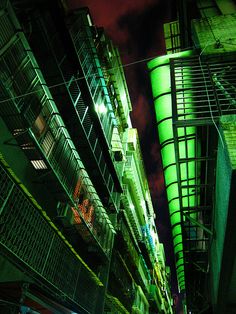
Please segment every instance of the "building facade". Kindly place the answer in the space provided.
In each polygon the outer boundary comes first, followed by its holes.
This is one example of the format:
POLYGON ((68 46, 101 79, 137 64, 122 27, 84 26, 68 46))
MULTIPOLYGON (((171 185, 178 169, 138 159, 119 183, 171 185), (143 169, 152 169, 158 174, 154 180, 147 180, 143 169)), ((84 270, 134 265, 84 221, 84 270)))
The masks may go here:
POLYGON ((175 258, 179 289, 185 297, 184 306, 185 313, 234 313, 236 308, 235 281, 235 254, 233 248, 235 240, 234 224, 232 216, 234 210, 233 199, 235 192, 235 126, 236 70, 235 55, 236 5, 234 1, 178 1, 178 20, 164 25, 167 55, 151 60, 148 64, 150 74, 157 121, 158 134, 161 145, 162 160, 172 229, 175 258))
POLYGON ((102 29, 94 27, 88 8, 70 11, 64 1, 10 1, 0 0, 0 7, 0 154, 0 270, 0 308, 2 313, 173 313, 169 283, 170 279, 163 246, 159 241, 155 223, 155 217, 141 153, 137 130, 133 128, 130 119, 131 104, 119 53, 102 29))

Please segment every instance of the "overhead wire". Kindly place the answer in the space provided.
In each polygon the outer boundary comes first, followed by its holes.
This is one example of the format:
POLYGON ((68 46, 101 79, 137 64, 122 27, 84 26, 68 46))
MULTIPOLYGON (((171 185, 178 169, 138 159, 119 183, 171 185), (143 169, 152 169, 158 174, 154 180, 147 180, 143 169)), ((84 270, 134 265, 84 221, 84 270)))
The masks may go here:
MULTIPOLYGON (((84 75, 76 78, 76 77, 73 78, 63 82, 51 85, 48 85, 41 83, 41 85, 47 87, 49 90, 54 88, 69 84, 70 83, 75 82, 89 78, 98 76, 96 75, 98 74, 92 74, 88 75, 84 75)), ((159 56, 155 55, 155 56, 144 58, 142 58, 132 62, 126 63, 116 67, 112 67, 108 69, 110 70, 116 70, 122 68, 124 68, 142 63, 149 61, 153 59, 161 56, 162 55, 159 56)), ((38 92, 42 91, 43 87, 42 88, 36 89, 26 93, 23 93, 17 96, 11 97, 1 100, 0 99, 0 104, 3 103, 21 98, 38 93, 38 92)), ((195 48, 192 46, 190 47, 185 48, 182 50, 187 50, 195 48)))
MULTIPOLYGON (((45 85, 46 86, 49 90, 54 88, 69 84, 70 83, 86 79, 91 77, 95 77, 98 75, 96 74, 92 74, 86 76, 86 75, 68 80, 57 84, 49 85, 45 85)), ((128 63, 120 65, 122 66, 112 67, 108 69, 110 70, 115 70, 131 66, 149 61, 157 57, 158 56, 151 56, 153 57, 144 58, 128 63)), ((6 99, 0 100, 0 104, 3 103, 20 98, 22 98, 36 93, 41 91, 43 88, 43 87, 39 89, 38 89, 25 93, 18 95, 19 96, 10 97, 6 99)), ((42 87, 43 85, 44 87, 44 84, 41 83, 42 87)))
MULTIPOLYGON (((205 74, 203 68, 201 57, 203 53, 207 47, 213 44, 218 44, 220 41, 220 39, 217 39, 210 24, 209 19, 205 16, 207 22, 214 39, 214 42, 208 43, 202 50, 199 55, 199 62, 202 73, 205 86, 209 109, 212 121, 218 133, 222 143, 222 144, 224 148, 224 145, 223 140, 217 125, 214 119, 214 118, 211 106, 210 101, 205 74)), ((65 85, 67 86, 70 83, 75 82, 86 79, 91 77, 95 77, 98 75, 94 74, 92 74, 87 76, 85 75, 65 81, 62 82, 57 84, 49 85, 45 85, 49 90, 55 88, 65 85)), ((42 91, 44 83, 43 85, 41 82, 42 88, 36 89, 29 92, 14 96, 1 100, 0 99, 0 104, 2 104, 12 100, 17 100, 17 99, 32 95, 42 91)), ((120 65, 121 66, 113 67, 109 68, 109 70, 114 70, 131 66, 149 61, 157 57, 158 56, 151 56, 153 57, 143 58, 139 59, 135 61, 120 65)), ((185 50, 196 48, 200 48, 195 45, 184 49, 185 50)), ((236 44, 232 43, 228 43, 226 44, 236 45, 236 44)))

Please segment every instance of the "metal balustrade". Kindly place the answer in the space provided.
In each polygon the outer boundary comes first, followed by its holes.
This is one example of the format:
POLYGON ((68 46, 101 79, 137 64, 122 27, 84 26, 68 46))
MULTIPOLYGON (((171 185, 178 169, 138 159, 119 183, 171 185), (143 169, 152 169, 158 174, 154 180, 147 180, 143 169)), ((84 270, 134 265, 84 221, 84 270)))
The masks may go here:
POLYGON ((156 302, 156 304, 159 310, 160 308, 161 310, 161 306, 163 297, 161 294, 160 289, 158 286, 154 285, 150 285, 149 290, 148 299, 156 302))
POLYGON ((130 313, 124 306, 120 301, 120 300, 112 295, 111 295, 107 293, 106 296, 106 302, 104 314, 116 313, 123 314, 128 314, 130 313))
POLYGON ((104 179, 104 183, 106 184, 108 189, 110 193, 110 197, 117 208, 118 210, 119 204, 119 198, 114 191, 114 182, 104 158, 104 154, 102 151, 102 149, 98 139, 96 135, 96 132, 90 116, 88 106, 86 106, 84 102, 81 97, 77 103, 75 107, 77 114, 79 120, 82 126, 88 140, 89 145, 90 145, 99 168, 101 173, 101 175, 104 179))
MULTIPOLYGON (((59 131, 57 127, 50 124, 56 124, 52 121, 48 126, 48 133, 54 136, 53 146, 49 140, 50 150, 47 156, 47 159, 55 170, 71 197, 79 178, 82 182, 84 194, 89 200, 93 207, 94 212, 93 219, 93 223, 91 224, 87 222, 84 215, 82 215, 88 225, 89 229, 102 247, 106 254, 110 255, 112 243, 112 238, 113 236, 111 230, 112 225, 101 202, 98 197, 85 169, 77 156, 77 158, 74 150, 66 139, 63 129, 59 131)), ((76 223, 78 230, 85 234, 86 227, 81 223, 76 223)), ((47 148, 43 145, 45 141, 45 136, 41 139, 39 139, 39 144, 46 152, 47 148)), ((75 210, 81 213, 79 206, 75 206, 75 210)))
POLYGON ((219 117, 223 115, 236 114, 236 103, 235 99, 236 91, 236 79, 235 81, 236 69, 235 54, 231 54, 231 56, 220 61, 216 61, 213 57, 197 57, 173 59, 170 64, 174 82, 173 89, 173 100, 176 104, 177 110, 175 114, 176 123, 190 123, 193 125, 200 125, 208 123, 212 124, 213 120, 218 121, 219 117))
POLYGON ((133 289, 133 279, 126 264, 126 263, 118 251, 114 250, 113 253, 111 265, 111 269, 116 279, 116 283, 111 284, 111 288, 113 286, 114 287, 110 290, 113 291, 114 295, 118 297, 127 308, 129 310, 134 300, 134 294, 132 293, 133 289))
POLYGON ((124 222, 122 221, 120 224, 120 230, 122 234, 122 236, 127 246, 129 254, 130 254, 134 264, 138 265, 139 255, 137 251, 131 238, 130 232, 124 222))
POLYGON ((100 62, 98 57, 97 52, 94 41, 92 30, 88 23, 87 16, 87 12, 81 11, 76 14, 76 19, 72 19, 68 22, 69 26, 69 30, 73 43, 81 64, 84 74, 86 80, 90 89, 94 104, 94 109, 96 110, 109 147, 111 147, 111 141, 113 129, 114 125, 117 123, 114 114, 109 96, 103 75, 100 62))
MULTIPOLYGON (((62 54, 57 53, 60 48, 60 35, 55 28, 56 35, 49 32, 47 32, 48 25, 51 25, 48 17, 43 15, 31 26, 40 31, 41 38, 43 42, 43 47, 42 51, 47 54, 52 58, 52 62, 55 66, 54 72, 50 74, 47 68, 45 68, 45 76, 50 83, 51 81, 51 75, 58 80, 62 80, 64 84, 57 88, 53 87, 52 92, 55 97, 56 103, 61 104, 61 92, 65 95, 64 103, 73 102, 68 108, 70 115, 69 121, 66 121, 66 125, 72 137, 75 141, 75 144, 83 150, 89 151, 91 155, 91 160, 96 159, 92 162, 97 164, 98 170, 102 180, 103 180, 103 186, 107 188, 110 198, 117 210, 119 207, 119 198, 113 193, 115 184, 113 177, 106 161, 106 154, 101 145, 100 140, 96 131, 95 125, 91 116, 91 109, 86 101, 84 101, 84 85, 81 92, 80 83, 81 79, 80 75, 75 74, 77 70, 78 65, 73 66, 69 55, 67 55, 65 50, 62 49, 62 54), (74 122, 78 127, 77 129, 72 126, 74 122), (59 91, 60 96, 56 98, 59 91), (78 134, 80 134, 79 141, 78 141, 78 134)), ((81 56, 82 67, 88 69, 87 77, 94 82, 94 76, 95 70, 94 65, 88 62, 88 54, 85 54, 84 59, 81 56)), ((91 92, 95 89, 96 97, 100 97, 101 89, 97 88, 96 85, 87 86, 91 92)), ((35 36, 32 40, 34 33, 30 38, 33 43, 39 39, 35 36)), ((41 65, 45 61, 41 59, 41 55, 39 52, 39 61, 41 60, 41 65)), ((109 127, 113 126, 108 120, 109 127)), ((85 43, 81 43, 82 49, 85 43)), ((92 112, 95 110, 92 107, 92 112)))
POLYGON ((85 170, 78 154, 48 89, 33 54, 23 33, 19 31, 20 27, 9 2, 7 4, 3 1, 0 5, 6 4, 6 8, 2 11, 3 13, 0 17, 0 30, 7 28, 10 36, 3 36, 0 45, 0 68, 1 66, 0 94, 1 104, 0 111, 8 127, 29 159, 36 170, 50 173, 56 183, 56 189, 60 186, 59 194, 65 195, 64 199, 74 202, 73 195, 74 189, 80 177, 88 192, 91 202, 94 207, 96 223, 97 228, 102 231, 102 235, 94 228, 88 228, 96 240, 106 253, 110 254, 112 242, 106 239, 112 240, 113 235, 112 230, 113 228, 100 200, 85 170), (48 171, 51 168, 52 172, 48 171))
POLYGON ((136 286, 135 289, 135 301, 132 307, 132 313, 137 314, 148 314, 149 312, 149 304, 147 299, 141 287, 140 286, 136 286))
POLYGON ((149 285, 150 281, 149 283, 151 276, 150 278, 150 273, 148 269, 146 264, 142 255, 140 255, 138 270, 139 273, 142 279, 143 283, 144 286, 147 291, 149 290, 149 285))
POLYGON ((96 303, 100 302, 99 298, 102 288, 96 276, 73 251, 70 247, 42 215, 37 207, 19 186, 11 177, 0 163, 0 239, 1 253, 18 266, 22 271, 26 272, 35 279, 38 284, 45 285, 50 288, 52 292, 64 297, 67 302, 71 302, 85 309, 84 313, 95 313, 96 303))
POLYGON ((143 191, 141 183, 141 179, 142 179, 138 172, 140 172, 136 163, 134 154, 130 155, 127 155, 126 158, 127 160, 125 166, 125 175, 129 180, 138 201, 138 202, 140 206, 140 202, 144 199, 143 191))
POLYGON ((128 184, 124 184, 123 187, 123 193, 121 199, 124 205, 128 218, 128 222, 131 226, 131 228, 133 231, 137 240, 141 240, 142 239, 142 235, 139 221, 138 220, 137 214, 134 207, 130 193, 129 189, 128 184))

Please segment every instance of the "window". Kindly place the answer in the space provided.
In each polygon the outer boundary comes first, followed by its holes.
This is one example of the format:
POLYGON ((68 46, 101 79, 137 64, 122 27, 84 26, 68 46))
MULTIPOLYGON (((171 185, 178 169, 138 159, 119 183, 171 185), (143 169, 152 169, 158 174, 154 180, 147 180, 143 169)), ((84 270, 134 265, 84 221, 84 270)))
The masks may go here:
POLYGON ((42 115, 40 114, 39 114, 35 121, 34 125, 33 126, 33 130, 35 135, 38 137, 43 133, 46 127, 46 123, 42 115))
POLYGON ((39 170, 42 169, 47 169, 47 167, 43 160, 31 160, 31 162, 35 169, 39 170))

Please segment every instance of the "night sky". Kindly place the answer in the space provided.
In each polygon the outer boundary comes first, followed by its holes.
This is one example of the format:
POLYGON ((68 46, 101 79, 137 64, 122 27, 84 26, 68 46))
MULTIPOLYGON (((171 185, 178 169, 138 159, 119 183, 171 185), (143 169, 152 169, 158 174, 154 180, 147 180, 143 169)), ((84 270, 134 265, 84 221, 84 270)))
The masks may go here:
POLYGON ((138 129, 144 161, 150 187, 154 209, 157 215, 157 228, 160 240, 165 246, 167 265, 171 266, 172 274, 172 292, 177 295, 177 288, 172 245, 171 231, 164 185, 157 133, 150 82, 146 64, 148 59, 165 54, 164 40, 163 35, 163 23, 170 22, 175 18, 176 10, 174 0, 70 0, 71 8, 87 6, 89 9, 95 25, 102 27, 118 48, 124 65, 125 73, 133 110, 131 116, 133 126, 138 129))

